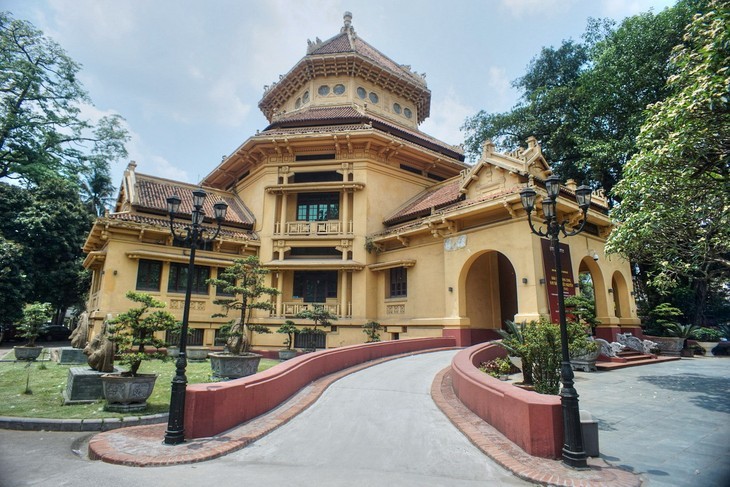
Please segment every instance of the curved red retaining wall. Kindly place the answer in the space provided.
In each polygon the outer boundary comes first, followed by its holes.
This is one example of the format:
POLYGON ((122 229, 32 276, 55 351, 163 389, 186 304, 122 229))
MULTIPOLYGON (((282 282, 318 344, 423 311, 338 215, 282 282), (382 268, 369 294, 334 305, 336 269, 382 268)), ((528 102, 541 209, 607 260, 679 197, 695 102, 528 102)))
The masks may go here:
POLYGON ((496 428, 530 455, 548 458, 560 458, 563 443, 562 410, 559 396, 539 394, 519 388, 490 376, 478 370, 477 366, 481 363, 499 357, 507 356, 506 350, 495 344, 487 343, 473 346, 458 353, 452 361, 452 382, 455 393, 462 403, 481 418, 496 428))
POLYGON ((348 346, 301 355, 255 375, 226 382, 188 385, 186 389, 185 420, 185 438, 196 438, 213 436, 254 418, 276 407, 312 381, 343 369, 372 360, 405 353, 456 346, 454 338, 442 337, 391 341, 348 346))

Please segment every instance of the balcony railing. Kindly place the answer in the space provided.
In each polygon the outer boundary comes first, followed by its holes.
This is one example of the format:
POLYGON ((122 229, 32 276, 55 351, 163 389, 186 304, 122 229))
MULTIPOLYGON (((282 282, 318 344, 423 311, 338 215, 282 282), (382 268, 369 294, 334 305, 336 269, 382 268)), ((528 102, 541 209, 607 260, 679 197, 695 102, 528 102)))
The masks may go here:
POLYGON ((291 317, 303 311, 313 309, 317 307, 322 307, 334 315, 340 317, 340 304, 314 303, 287 302, 283 302, 283 314, 287 317, 291 317))
MULTIPOLYGON (((352 221, 346 222, 342 222, 338 220, 328 220, 326 221, 296 221, 284 223, 284 233, 293 236, 306 236, 329 235, 339 235, 345 233, 352 234, 352 221)), ((276 223, 275 233, 281 234, 281 223, 276 223)))

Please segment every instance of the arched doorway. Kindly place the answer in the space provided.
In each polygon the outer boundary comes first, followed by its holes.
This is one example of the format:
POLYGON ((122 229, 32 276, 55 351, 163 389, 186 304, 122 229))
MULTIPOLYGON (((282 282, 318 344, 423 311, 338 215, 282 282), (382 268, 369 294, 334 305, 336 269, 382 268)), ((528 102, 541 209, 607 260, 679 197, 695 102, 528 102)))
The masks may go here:
POLYGON ((488 251, 480 254, 465 266, 465 276, 462 289, 465 298, 463 314, 468 317, 471 325, 471 343, 477 343, 498 337, 496 330, 504 328, 504 320, 513 320, 518 310, 516 276, 514 268, 508 258, 502 253, 495 251, 488 251))
POLYGON ((609 316, 608 311, 609 307, 606 298, 606 291, 603 274, 595 260, 588 255, 581 260, 578 271, 580 280, 590 281, 593 292, 593 296, 595 300, 596 316, 599 320, 603 317, 604 319, 609 316))
POLYGON ((630 318, 629 292, 626 280, 623 275, 617 271, 612 275, 612 287, 611 287, 615 312, 616 317, 621 318, 630 318))

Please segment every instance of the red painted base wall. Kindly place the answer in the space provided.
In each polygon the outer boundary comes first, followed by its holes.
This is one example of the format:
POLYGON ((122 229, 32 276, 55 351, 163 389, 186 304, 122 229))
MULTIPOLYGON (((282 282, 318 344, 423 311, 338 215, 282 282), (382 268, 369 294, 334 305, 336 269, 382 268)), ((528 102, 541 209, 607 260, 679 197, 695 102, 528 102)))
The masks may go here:
POLYGON ((190 439, 216 435, 267 412, 276 407, 302 388, 316 379, 352 366, 381 358, 405 353, 456 346, 453 337, 400 340, 356 345, 319 351, 296 357, 255 375, 226 382, 187 385, 185 412, 185 436, 190 439))
POLYGON ((539 394, 521 389, 515 386, 492 377, 478 370, 477 366, 483 362, 506 356, 506 351, 498 345, 487 343, 473 346, 458 353, 452 361, 452 381, 454 390, 457 396, 469 409, 498 430, 530 455, 548 458, 560 458, 563 442, 563 425, 561 404, 559 396, 539 394))

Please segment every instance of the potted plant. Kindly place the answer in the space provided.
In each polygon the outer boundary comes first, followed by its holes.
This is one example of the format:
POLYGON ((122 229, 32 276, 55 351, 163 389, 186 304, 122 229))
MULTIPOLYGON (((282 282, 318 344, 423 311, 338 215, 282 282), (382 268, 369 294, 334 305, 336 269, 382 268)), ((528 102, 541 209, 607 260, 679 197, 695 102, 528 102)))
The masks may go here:
POLYGON ((586 325, 573 321, 567 322, 567 329, 569 340, 569 346, 571 367, 575 370, 581 370, 585 372, 592 372, 597 370, 596 366, 596 362, 601 352, 600 348, 591 335, 587 334, 586 325))
POLYGON ((43 346, 36 346, 35 342, 39 336, 42 325, 51 319, 53 311, 50 303, 42 303, 36 302, 29 305, 24 309, 21 323, 18 328, 20 332, 20 336, 27 340, 26 345, 14 347, 15 356, 17 360, 36 360, 40 355, 43 349, 43 346))
POLYGON ((156 332, 178 331, 180 324, 172 314, 163 309, 166 305, 148 294, 128 291, 126 297, 139 305, 119 315, 109 322, 109 337, 115 346, 119 364, 128 366, 128 370, 112 374, 105 374, 101 377, 104 396, 107 402, 106 410, 125 412, 138 411, 146 408, 146 402, 153 390, 157 374, 139 374, 139 369, 143 361, 154 359, 167 360, 166 351, 162 350, 166 345, 165 341, 154 336, 156 332))
POLYGON ((684 357, 691 357, 695 354, 692 349, 687 346, 688 339, 693 338, 696 331, 700 328, 698 325, 690 324, 684 325, 677 323, 670 323, 665 326, 668 335, 682 339, 682 345, 680 351, 680 355, 684 357))
POLYGON ((250 352, 252 333, 272 333, 267 326, 250 324, 253 310, 261 310, 270 311, 274 309, 270 298, 278 294, 277 290, 263 284, 268 271, 262 267, 257 256, 250 256, 242 259, 236 259, 232 265, 224 270, 217 279, 210 279, 209 282, 231 297, 217 299, 213 302, 223 307, 224 313, 215 313, 213 317, 225 317, 233 310, 239 313, 238 318, 221 327, 221 333, 226 340, 225 351, 209 354, 212 369, 214 377, 233 379, 247 376, 257 372, 261 356, 250 352))
POLYGON ((299 331, 296 326, 291 320, 287 320, 276 332, 288 335, 284 342, 285 349, 279 350, 279 360, 287 360, 296 356, 297 352, 294 348, 294 336, 299 333, 299 331))
MULTIPOLYGON (((653 309, 649 313, 651 321, 648 325, 648 330, 663 336, 647 335, 645 337, 650 340, 657 343, 662 354, 678 356, 681 355, 686 338, 679 336, 672 335, 672 329, 677 326, 681 326, 677 319, 682 316, 682 311, 668 303, 662 303, 653 309)), ((683 330, 676 330, 677 333, 682 334, 683 330)))
POLYGON ((718 329, 706 327, 702 327, 694 331, 693 337, 697 342, 697 344, 705 350, 704 355, 709 355, 713 349, 722 338, 722 332, 718 329))
POLYGON ((334 315, 322 305, 315 305, 310 309, 305 309, 294 316, 297 318, 310 320, 314 322, 314 328, 305 328, 299 332, 303 335, 308 335, 308 345, 305 350, 308 351, 315 351, 317 347, 318 337, 326 334, 326 330, 319 330, 317 326, 321 326, 325 327, 330 326, 332 321, 336 321, 337 317, 334 315))
POLYGON ((377 342, 381 341, 380 336, 380 332, 383 327, 379 322, 374 321, 370 321, 362 326, 363 330, 367 337, 368 338, 366 343, 377 342))

